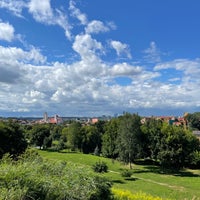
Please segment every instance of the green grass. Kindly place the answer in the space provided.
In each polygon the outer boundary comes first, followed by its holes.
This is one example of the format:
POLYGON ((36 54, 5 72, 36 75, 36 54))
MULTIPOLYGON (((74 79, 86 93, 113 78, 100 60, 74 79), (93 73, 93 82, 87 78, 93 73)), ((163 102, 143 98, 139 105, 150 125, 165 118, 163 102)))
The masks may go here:
POLYGON ((108 178, 113 182, 113 187, 119 189, 128 190, 134 193, 140 191, 141 191, 154 196, 158 196, 164 198, 168 198, 176 200, 200 200, 200 192, 199 188, 200 184, 200 170, 185 170, 179 173, 175 173, 171 174, 162 172, 159 167, 153 166, 137 165, 133 165, 133 174, 131 178, 123 178, 120 173, 122 169, 127 167, 116 161, 113 164, 112 160, 106 158, 90 155, 78 153, 61 153, 44 151, 40 151, 40 154, 44 157, 55 160, 62 160, 68 162, 76 163, 84 166, 91 169, 92 165, 99 161, 103 161, 107 163, 109 172, 102 175, 108 178))

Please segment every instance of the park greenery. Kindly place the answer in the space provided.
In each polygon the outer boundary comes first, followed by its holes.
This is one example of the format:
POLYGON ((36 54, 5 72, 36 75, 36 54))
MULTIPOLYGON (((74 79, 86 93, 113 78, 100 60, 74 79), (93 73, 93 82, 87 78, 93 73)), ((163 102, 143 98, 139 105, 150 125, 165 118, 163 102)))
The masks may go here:
POLYGON ((153 118, 149 118, 145 123, 141 123, 141 117, 137 114, 124 113, 122 116, 106 121, 99 121, 94 124, 82 124, 76 121, 72 121, 61 125, 47 124, 21 125, 12 120, 0 122, 0 163, 1 167, 0 174, 0 195, 0 200, 9 199, 13 200, 24 199, 39 199, 43 200, 54 199, 88 199, 93 200, 104 199, 150 199, 163 199, 158 197, 153 197, 155 194, 145 194, 145 191, 138 190, 130 191, 129 187, 123 188, 113 180, 114 175, 109 175, 109 170, 115 171, 119 175, 125 179, 130 180, 135 180, 134 173, 138 170, 134 168, 142 163, 164 172, 177 174, 185 169, 200 169, 200 141, 192 132, 192 130, 200 130, 200 113, 187 114, 187 127, 183 126, 173 126, 163 121, 153 118), (80 163, 72 159, 77 155, 90 155, 98 158, 91 163, 87 163, 88 157, 80 163), (59 159, 59 154, 63 155, 67 154, 68 159, 71 155, 72 160, 66 163, 65 159, 59 159), (28 149, 35 147, 43 151, 39 151, 42 156, 39 156, 36 152, 28 149), (47 156, 55 152, 57 156, 53 159, 47 156), (103 158, 111 161, 111 165, 104 161, 103 158), (120 166, 116 163, 122 163, 124 167, 120 166), (43 154, 44 150, 49 150, 43 154), (90 165, 89 170, 86 166, 90 165), (135 192, 135 198, 132 193, 135 192))

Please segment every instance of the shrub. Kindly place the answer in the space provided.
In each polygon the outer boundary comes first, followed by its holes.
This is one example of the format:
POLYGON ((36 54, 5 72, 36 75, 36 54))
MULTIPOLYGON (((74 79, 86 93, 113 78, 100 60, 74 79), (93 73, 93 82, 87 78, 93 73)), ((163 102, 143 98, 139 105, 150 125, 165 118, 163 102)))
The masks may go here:
POLYGON ((95 172, 102 173, 103 172, 107 172, 108 171, 108 167, 106 163, 102 161, 98 161, 100 162, 96 162, 92 167, 94 171, 95 172))
POLYGON ((10 161, 10 159, 7 155, 0 163, 1 167, 0 174, 0 199, 3 200, 9 199, 10 200, 34 199, 41 200, 92 200, 98 200, 102 199, 109 200, 111 196, 110 186, 109 182, 105 180, 101 177, 98 177, 88 170, 82 167, 73 164, 62 162, 55 162, 47 160, 41 159, 33 152, 29 150, 22 158, 17 161, 10 161), (35 155, 33 159, 29 158, 28 160, 28 155, 35 155))
POLYGON ((113 199, 112 193, 110 189, 111 188, 111 184, 107 179, 99 177, 96 177, 95 180, 96 184, 95 185, 95 190, 94 190, 95 192, 91 195, 90 200, 109 200, 113 199))
POLYGON ((126 170, 128 169, 124 170, 121 172, 122 177, 132 177, 130 176, 134 173, 130 170, 126 170))

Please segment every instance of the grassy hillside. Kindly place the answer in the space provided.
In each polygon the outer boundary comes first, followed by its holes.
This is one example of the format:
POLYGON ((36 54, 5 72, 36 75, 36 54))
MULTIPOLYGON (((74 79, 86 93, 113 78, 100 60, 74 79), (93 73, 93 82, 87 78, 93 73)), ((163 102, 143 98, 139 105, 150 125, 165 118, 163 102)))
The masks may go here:
POLYGON ((158 196, 163 198, 167 198, 177 200, 200 200, 200 192, 199 188, 200 184, 200 170, 185 170, 179 173, 168 174, 163 172, 159 168, 155 166, 143 165, 133 165, 133 175, 129 178, 126 179, 120 175, 122 170, 127 167, 116 161, 114 163, 109 159, 96 156, 78 153, 59 153, 55 152, 39 151, 42 156, 52 160, 60 160, 68 162, 76 163, 90 170, 92 165, 99 161, 103 161, 107 163, 109 172, 102 175, 108 178, 113 182, 113 188, 128 190, 134 193, 141 191, 154 196, 158 196))

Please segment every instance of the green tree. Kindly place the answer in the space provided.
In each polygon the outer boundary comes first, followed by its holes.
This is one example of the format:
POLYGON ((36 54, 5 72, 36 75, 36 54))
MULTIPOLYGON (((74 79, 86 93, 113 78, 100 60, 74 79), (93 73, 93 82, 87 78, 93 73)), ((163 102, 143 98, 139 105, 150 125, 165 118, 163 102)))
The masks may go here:
POLYGON ((17 123, 11 121, 7 123, 5 122, 0 122, 0 159, 6 153, 8 153, 15 157, 24 152, 27 147, 27 143, 24 136, 23 132, 21 128, 17 123))
POLYGON ((126 163, 129 163, 130 168, 132 168, 132 166, 131 164, 137 156, 139 152, 140 144, 141 129, 140 128, 141 124, 141 120, 139 115, 135 114, 132 115, 128 113, 125 113, 120 120, 119 129, 117 145, 118 144, 119 155, 120 159, 126 163))
POLYGON ((60 125, 52 125, 50 129, 50 132, 52 140, 59 140, 61 136, 63 127, 60 125))
POLYGON ((194 152, 199 150, 199 140, 190 132, 185 130, 181 127, 177 127, 168 125, 165 124, 162 129, 163 136, 161 140, 160 149, 158 153, 158 158, 160 162, 163 167, 168 168, 179 169, 189 165, 189 163, 193 161, 192 160, 194 152))
POLYGON ((188 114, 186 118, 190 127, 190 128, 195 129, 196 129, 200 130, 200 112, 196 112, 192 114, 188 114))
POLYGON ((66 129, 62 131, 66 131, 67 138, 67 142, 68 146, 69 147, 73 150, 77 149, 81 150, 82 139, 81 130, 81 124, 78 122, 74 122, 70 124, 67 129, 66 129))
POLYGON ((161 140, 163 136, 162 129, 163 123, 161 120, 157 120, 153 118, 149 118, 151 119, 147 119, 145 123, 141 126, 141 129, 144 135, 145 140, 144 140, 143 144, 144 148, 143 151, 146 152, 145 156, 148 157, 150 157, 152 159, 157 159, 158 153, 160 150, 161 140))
POLYGON ((118 156, 117 145, 117 141, 119 125, 119 120, 118 118, 114 118, 107 123, 105 127, 105 132, 102 138, 102 152, 103 156, 114 159, 118 156))
POLYGON ((95 149, 100 146, 101 142, 101 135, 98 131, 98 129, 94 126, 83 126, 82 129, 82 137, 83 135, 82 142, 82 149, 83 153, 94 153, 95 149))
POLYGON ((49 137, 50 135, 50 129, 48 125, 34 125, 31 131, 31 139, 30 143, 40 147, 40 150, 43 146, 45 149, 45 145, 51 146, 48 143, 50 139, 49 137))

